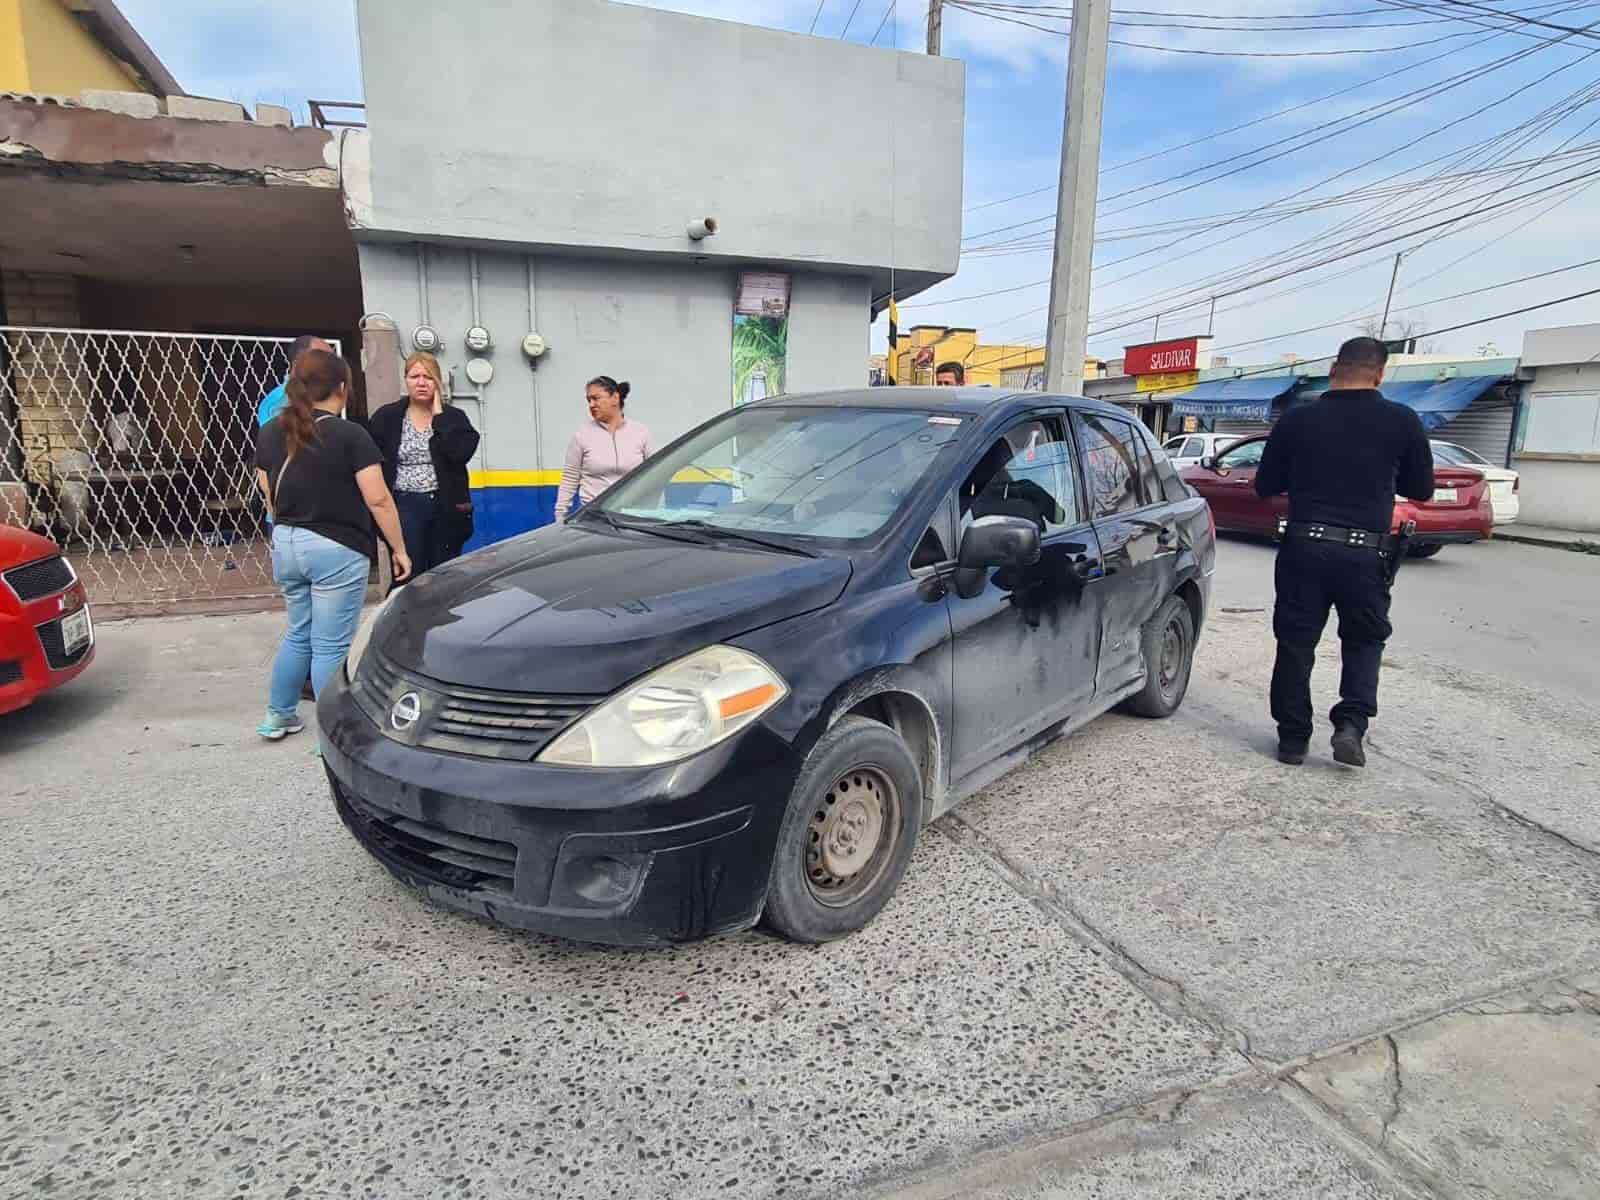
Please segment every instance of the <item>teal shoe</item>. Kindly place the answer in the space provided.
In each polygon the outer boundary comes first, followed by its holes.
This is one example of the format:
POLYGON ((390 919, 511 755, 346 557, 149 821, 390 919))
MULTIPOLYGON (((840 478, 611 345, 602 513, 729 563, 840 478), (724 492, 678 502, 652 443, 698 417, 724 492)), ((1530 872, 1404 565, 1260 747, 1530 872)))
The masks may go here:
POLYGON ((284 715, 269 710, 256 732, 264 739, 272 741, 280 740, 290 734, 301 732, 304 727, 297 714, 284 715))

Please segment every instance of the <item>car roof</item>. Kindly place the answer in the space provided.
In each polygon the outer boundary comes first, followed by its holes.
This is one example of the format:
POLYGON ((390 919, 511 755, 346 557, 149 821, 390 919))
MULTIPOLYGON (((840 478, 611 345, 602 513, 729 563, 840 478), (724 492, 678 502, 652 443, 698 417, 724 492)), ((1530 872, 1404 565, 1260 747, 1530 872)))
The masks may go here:
POLYGON ((925 411, 931 409, 969 416, 985 416, 1009 409, 1023 410, 1060 405, 1127 418, 1135 416, 1126 409, 1092 398, 987 387, 889 387, 885 386, 778 395, 754 402, 755 407, 827 407, 925 411))

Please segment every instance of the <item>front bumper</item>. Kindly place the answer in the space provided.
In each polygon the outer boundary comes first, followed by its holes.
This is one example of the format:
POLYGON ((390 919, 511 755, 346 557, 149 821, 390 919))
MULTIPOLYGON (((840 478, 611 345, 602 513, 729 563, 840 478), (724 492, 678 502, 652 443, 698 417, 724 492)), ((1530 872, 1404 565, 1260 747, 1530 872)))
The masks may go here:
POLYGON ((89 642, 73 654, 65 654, 60 624, 68 613, 89 608, 82 583, 76 582, 61 592, 0 613, 0 714, 21 710, 43 694, 72 680, 87 668, 94 659, 96 634, 90 617, 89 642))
POLYGON ((341 673, 326 687, 318 706, 323 758, 338 814, 365 849, 400 880, 447 907, 515 927, 586 941, 628 945, 670 944, 749 927, 761 916, 777 832, 800 762, 790 747, 760 725, 688 761, 655 768, 620 770, 556 767, 467 756, 407 746, 382 734, 356 704, 341 673))

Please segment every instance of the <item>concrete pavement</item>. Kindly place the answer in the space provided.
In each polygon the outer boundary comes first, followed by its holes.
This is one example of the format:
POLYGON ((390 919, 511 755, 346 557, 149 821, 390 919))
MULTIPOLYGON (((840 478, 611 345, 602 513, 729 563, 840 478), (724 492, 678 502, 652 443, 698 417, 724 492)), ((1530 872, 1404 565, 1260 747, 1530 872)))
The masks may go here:
MULTIPOLYGON (((1264 711, 1271 548, 1227 541, 1189 703, 1166 723, 1111 716, 1060 744, 929 830, 900 894, 869 931, 825 948, 795 948, 755 933, 665 952, 619 953, 512 933, 427 908, 357 850, 331 811, 305 737, 267 746, 252 739, 276 624, 270 615, 105 626, 98 663, 73 687, 0 725, 0 942, 8 948, 0 992, 10 1034, 0 1052, 0 1194, 77 1196, 449 1196, 1340 1197, 1592 1196, 1600 1191, 1600 826, 1593 780, 1600 712, 1586 692, 1600 559, 1501 543, 1450 550, 1403 572, 1370 769, 1336 768, 1323 748, 1298 770, 1275 764, 1264 711)), ((1331 636, 1319 691, 1336 680, 1331 636)))

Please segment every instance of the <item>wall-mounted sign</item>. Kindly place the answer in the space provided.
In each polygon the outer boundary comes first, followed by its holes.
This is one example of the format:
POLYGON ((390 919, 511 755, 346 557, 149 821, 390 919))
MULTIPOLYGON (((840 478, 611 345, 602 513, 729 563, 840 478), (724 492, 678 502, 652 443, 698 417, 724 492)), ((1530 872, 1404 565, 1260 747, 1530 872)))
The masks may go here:
POLYGON ((778 318, 787 317, 790 298, 791 276, 779 273, 745 272, 740 275, 735 307, 735 315, 778 318))
POLYGON ((1199 372, 1195 370, 1138 375, 1135 379, 1135 390, 1139 393, 1150 393, 1181 390, 1195 386, 1199 380, 1199 372))
POLYGON ((1124 372, 1128 375, 1135 376, 1197 370, 1207 365, 1200 360, 1206 348, 1202 343, 1210 344, 1208 338, 1191 337, 1180 339, 1125 347, 1124 372))

